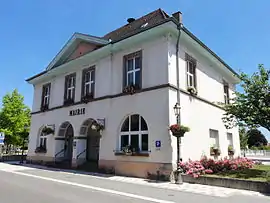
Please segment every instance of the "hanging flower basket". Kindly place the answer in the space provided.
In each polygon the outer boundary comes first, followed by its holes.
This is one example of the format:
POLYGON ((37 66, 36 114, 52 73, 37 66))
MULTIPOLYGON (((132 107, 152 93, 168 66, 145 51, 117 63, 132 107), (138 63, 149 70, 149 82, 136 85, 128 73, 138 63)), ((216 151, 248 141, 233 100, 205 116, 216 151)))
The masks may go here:
POLYGON ((103 131, 105 128, 105 126, 100 123, 99 123, 95 121, 96 122, 93 122, 91 127, 92 129, 98 131, 96 132, 103 131))
POLYGON ((185 133, 190 131, 190 128, 186 126, 177 124, 174 124, 170 126, 169 130, 172 132, 173 136, 178 137, 183 137, 185 133))
POLYGON ((42 129, 42 133, 47 134, 45 135, 54 134, 55 131, 53 131, 55 130, 49 127, 46 126, 42 129))

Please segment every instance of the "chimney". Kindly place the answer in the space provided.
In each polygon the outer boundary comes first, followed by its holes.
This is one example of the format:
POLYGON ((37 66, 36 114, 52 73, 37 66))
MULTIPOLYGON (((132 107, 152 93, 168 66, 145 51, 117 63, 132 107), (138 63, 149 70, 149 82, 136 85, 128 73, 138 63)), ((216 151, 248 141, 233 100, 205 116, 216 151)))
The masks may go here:
POLYGON ((172 14, 172 15, 181 25, 182 23, 182 13, 179 11, 172 14))
POLYGON ((129 23, 131 23, 136 20, 133 18, 128 18, 127 21, 129 23))

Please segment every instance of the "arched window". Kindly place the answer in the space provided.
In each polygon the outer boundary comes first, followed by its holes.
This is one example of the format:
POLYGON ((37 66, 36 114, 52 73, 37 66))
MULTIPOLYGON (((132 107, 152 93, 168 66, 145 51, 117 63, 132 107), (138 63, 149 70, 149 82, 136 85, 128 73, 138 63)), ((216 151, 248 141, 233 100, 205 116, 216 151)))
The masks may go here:
POLYGON ((120 146, 121 150, 125 147, 129 145, 137 151, 148 151, 148 128, 146 122, 143 117, 137 114, 135 114, 127 117, 121 127, 120 142, 120 146))

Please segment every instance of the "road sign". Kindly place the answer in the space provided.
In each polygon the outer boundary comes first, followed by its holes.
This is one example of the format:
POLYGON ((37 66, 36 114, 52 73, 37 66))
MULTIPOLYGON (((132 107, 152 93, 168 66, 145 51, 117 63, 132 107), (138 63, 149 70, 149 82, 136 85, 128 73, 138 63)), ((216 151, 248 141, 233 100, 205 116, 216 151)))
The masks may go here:
POLYGON ((0 132, 0 145, 3 145, 4 144, 5 134, 2 132, 0 132))
POLYGON ((161 146, 161 141, 159 140, 158 139, 155 143, 156 148, 160 148, 161 146))

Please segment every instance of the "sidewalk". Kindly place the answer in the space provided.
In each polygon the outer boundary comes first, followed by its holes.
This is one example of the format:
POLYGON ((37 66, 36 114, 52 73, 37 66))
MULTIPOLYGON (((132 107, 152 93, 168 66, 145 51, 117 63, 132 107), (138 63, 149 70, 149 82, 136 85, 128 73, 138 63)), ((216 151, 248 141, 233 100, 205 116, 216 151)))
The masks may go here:
POLYGON ((244 195, 259 196, 263 197, 264 195, 260 193, 251 191, 233 189, 229 188, 219 187, 204 185, 184 183, 182 185, 178 185, 173 183, 167 182, 159 182, 138 178, 127 177, 119 176, 114 176, 103 174, 94 173, 78 171, 74 170, 65 170, 46 167, 44 166, 28 164, 19 164, 19 162, 13 162, 11 163, 0 163, 0 170, 7 171, 21 171, 28 170, 26 171, 37 170, 48 170, 54 172, 65 174, 71 174, 77 176, 82 176, 87 177, 91 176, 91 178, 102 179, 127 183, 134 184, 142 185, 159 188, 179 191, 186 192, 201 194, 205 195, 221 197, 227 197, 233 195, 244 195))

